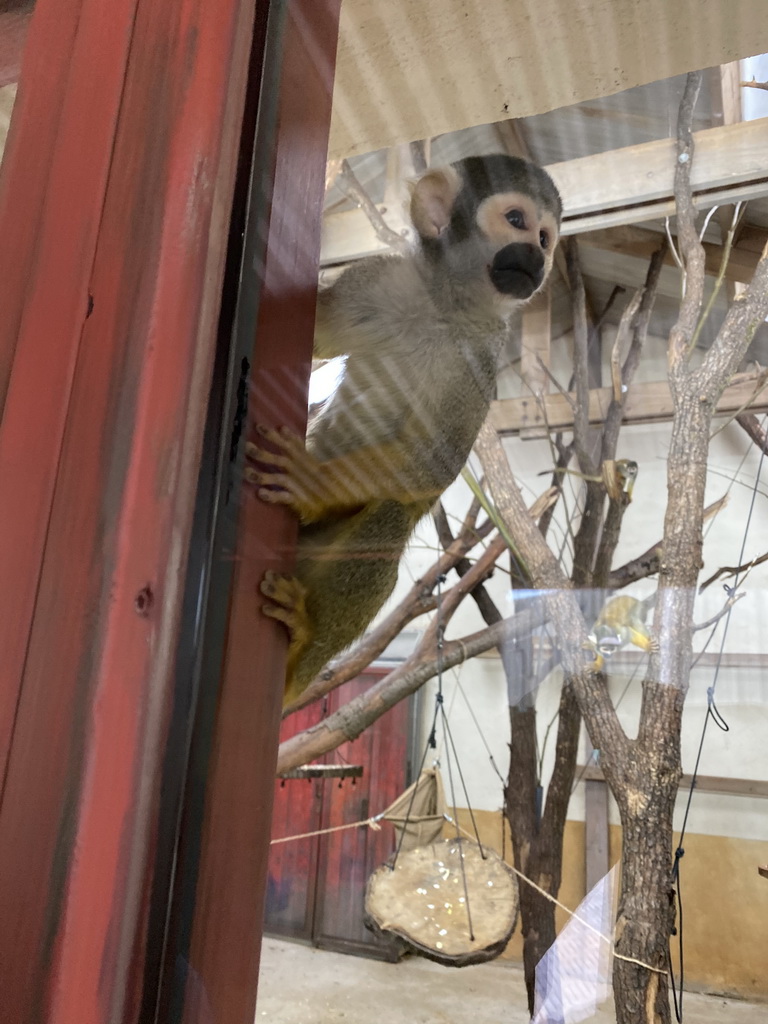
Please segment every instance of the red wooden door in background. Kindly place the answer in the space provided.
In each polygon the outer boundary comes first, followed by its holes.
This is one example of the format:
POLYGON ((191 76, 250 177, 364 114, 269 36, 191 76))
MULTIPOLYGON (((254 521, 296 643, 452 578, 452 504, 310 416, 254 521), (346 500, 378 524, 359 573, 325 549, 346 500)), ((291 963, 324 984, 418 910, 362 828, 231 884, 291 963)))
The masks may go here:
MULTIPOLYGON (((389 823, 382 821, 380 831, 363 826, 273 845, 269 862, 265 930, 270 933, 310 941, 321 947, 387 959, 397 959, 396 950, 374 936, 364 925, 364 893, 368 876, 395 851, 395 831, 389 823)), ((363 777, 356 779, 289 779, 276 783, 272 835, 276 838, 323 830, 362 821, 383 811, 409 785, 414 715, 411 700, 399 703, 354 742, 345 744, 327 756, 324 762, 363 765, 363 777)), ((321 720, 374 683, 381 674, 369 671, 330 694, 324 705, 312 705, 285 721, 281 740, 321 720)))

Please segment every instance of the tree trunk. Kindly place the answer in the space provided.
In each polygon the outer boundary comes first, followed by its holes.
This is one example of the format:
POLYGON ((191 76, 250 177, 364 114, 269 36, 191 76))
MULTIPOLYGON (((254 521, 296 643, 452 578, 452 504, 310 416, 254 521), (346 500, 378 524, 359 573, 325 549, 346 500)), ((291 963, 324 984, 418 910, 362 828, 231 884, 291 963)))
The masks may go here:
MULTIPOLYGON (((637 759, 630 758, 627 765, 617 767, 624 784, 612 787, 619 807, 623 836, 621 892, 616 932, 617 937, 613 976, 617 1024, 670 1024, 670 1015, 667 972, 669 939, 674 925, 673 848, 673 814, 680 776, 680 730, 684 698, 682 689, 645 681, 642 705, 653 708, 657 722, 665 723, 654 746, 637 759), (650 967, 627 961, 621 957, 629 957, 650 967)), ((616 767, 606 765, 606 774, 616 775, 616 767)))
MULTIPOLYGON (((534 853, 538 837, 538 817, 536 737, 536 707, 522 709, 510 706, 510 758, 508 780, 505 792, 505 809, 510 828, 515 867, 528 877, 532 877, 534 853)), ((551 931, 554 938, 554 913, 550 929, 544 923, 550 904, 522 880, 519 884, 525 982, 528 995, 529 1012, 533 1013, 534 977, 536 964, 540 955, 540 933, 551 931)))
POLYGON ((622 888, 617 925, 616 952, 657 968, 659 973, 617 957, 614 961, 613 977, 617 1024, 670 1024, 670 1012, 667 976, 669 938, 674 924, 674 909, 671 850, 673 841, 672 818, 677 787, 658 787, 649 801, 646 813, 625 810, 622 814, 623 842, 621 884, 622 888))
MULTIPOLYGON (((547 793, 546 804, 542 811, 536 748, 536 708, 510 708, 511 739, 509 776, 506 791, 506 812, 511 832, 515 867, 552 896, 558 896, 562 875, 563 838, 567 809, 574 778, 581 717, 572 688, 565 682, 561 694, 555 761, 547 793)), ((524 974, 530 1013, 534 1010, 536 966, 556 939, 555 904, 522 880, 520 886, 520 909, 523 946, 524 974)))

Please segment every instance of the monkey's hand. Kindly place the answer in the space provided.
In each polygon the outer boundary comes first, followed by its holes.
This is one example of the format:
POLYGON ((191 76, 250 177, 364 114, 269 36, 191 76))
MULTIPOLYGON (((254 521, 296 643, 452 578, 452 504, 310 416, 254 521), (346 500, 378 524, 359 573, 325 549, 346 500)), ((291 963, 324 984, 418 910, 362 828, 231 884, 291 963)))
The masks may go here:
POLYGON ((259 469, 249 465, 245 470, 245 479, 257 486, 258 496, 265 502, 287 505, 306 523, 314 522, 323 517, 332 501, 332 497, 328 492, 328 481, 324 476, 321 463, 308 452, 302 439, 296 434, 284 427, 277 430, 258 425, 257 432, 272 448, 267 448, 258 443, 249 442, 246 446, 246 458, 260 465, 259 469))
POLYGON ((259 425, 257 432, 270 445, 269 449, 258 443, 247 443, 246 457, 264 468, 248 467, 245 471, 246 480, 257 485, 258 496, 264 501, 286 505, 294 510, 305 524, 355 512, 370 502, 391 499, 406 503, 424 501, 431 505, 439 496, 441 490, 430 481, 420 486, 403 468, 404 449, 402 442, 362 447, 347 454, 322 461, 309 452, 301 438, 286 428, 275 430, 259 425))
POLYGON ((269 468, 246 467, 245 478, 258 486, 257 495, 264 501, 288 506, 306 523, 316 522, 331 515, 345 513, 360 508, 373 492, 370 485, 371 469, 369 465, 361 478, 360 468, 351 464, 352 460, 339 459, 323 462, 307 451, 304 441, 288 428, 273 429, 258 425, 257 432, 274 450, 252 443, 246 445, 246 458, 269 468))

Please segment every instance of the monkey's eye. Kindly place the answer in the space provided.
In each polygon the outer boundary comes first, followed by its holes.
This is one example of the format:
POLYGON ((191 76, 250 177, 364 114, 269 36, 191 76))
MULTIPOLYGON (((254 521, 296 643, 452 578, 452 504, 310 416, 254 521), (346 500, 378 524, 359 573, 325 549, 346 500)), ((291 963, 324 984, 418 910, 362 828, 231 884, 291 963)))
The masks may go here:
POLYGON ((549 247, 549 236, 547 232, 542 230, 539 235, 539 239, 541 248, 545 250, 549 247))
POLYGON ((523 230, 525 229, 525 218, 523 212, 518 209, 512 209, 505 213, 505 217, 509 224, 516 229, 523 230))

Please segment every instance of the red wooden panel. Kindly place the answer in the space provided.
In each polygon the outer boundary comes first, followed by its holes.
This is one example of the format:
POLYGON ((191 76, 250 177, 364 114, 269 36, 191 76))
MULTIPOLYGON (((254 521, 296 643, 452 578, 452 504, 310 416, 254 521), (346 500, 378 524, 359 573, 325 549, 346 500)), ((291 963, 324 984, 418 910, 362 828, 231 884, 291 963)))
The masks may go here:
MULTIPOLYGON (((364 893, 369 875, 394 852, 396 839, 393 827, 383 822, 381 831, 359 828, 328 834, 322 838, 319 875, 318 918, 314 935, 319 946, 356 951, 366 948, 380 951, 387 946, 371 934, 364 926, 364 893)), ((329 780, 323 804, 323 828, 358 821, 382 812, 408 785, 408 762, 411 731, 410 700, 396 705, 354 742, 344 744, 327 760, 364 765, 363 780, 346 780, 341 787, 329 780)), ((373 684, 380 676, 367 673, 332 693, 332 709, 373 684)))
POLYGON ((0 578, 14 580, 14 600, 2 593, 0 743, 13 733, 0 818, 0 1020, 9 1024, 98 1024, 136 1020, 160 758, 170 698, 177 623, 210 373, 254 0, 112 0, 41 0, 31 28, 0 205, 0 269, 5 287, 0 352, 12 365, 0 441, 0 578))
MULTIPOLYGON (((268 932, 295 938, 311 939, 313 932, 315 885, 317 877, 319 838, 316 836, 272 846, 269 855, 265 924, 268 932)), ((276 782, 271 834, 273 839, 318 831, 321 827, 323 795, 328 783, 321 779, 289 779, 276 782)), ((279 735, 282 740, 317 723, 322 717, 322 701, 291 715, 283 724, 279 735)))
POLYGON ((4 404, 0 445, 0 520, 4 525, 0 546, 0 579, 15 581, 0 591, 0 772, 4 772, 38 585, 51 503, 76 361, 88 306, 88 292, 137 0, 115 0, 107 6, 98 0, 40 0, 33 18, 0 181, 0 279, 3 283, 3 312, 0 321, 0 407, 4 404))
MULTIPOLYGON (((393 826, 383 822, 380 832, 363 827, 272 846, 269 867, 267 931, 296 938, 314 939, 319 946, 389 956, 392 951, 364 927, 364 890, 370 873, 390 856, 396 846, 393 826)), ((410 701, 399 703, 353 743, 345 744, 324 758, 325 763, 361 764, 365 772, 360 780, 313 780, 311 787, 305 780, 289 780, 276 788, 272 835, 278 837, 355 823, 384 810, 407 787, 411 723, 410 701)), ((328 696, 325 717, 378 680, 382 673, 365 673, 328 696)), ((319 719, 320 709, 316 703, 286 720, 281 731, 281 740, 303 730, 319 719)))
MULTIPOLYGON (((179 952, 187 968, 183 1022, 189 1024, 216 1021, 250 1024, 254 1014, 269 844, 274 775, 284 677, 285 630, 258 612, 258 585, 266 569, 290 569, 297 531, 294 517, 283 509, 264 505, 251 492, 244 492, 239 512, 239 544, 236 552, 231 610, 213 748, 208 763, 206 803, 198 856, 194 919, 187 947, 179 952)), ((254 200, 269 208, 268 241, 251 374, 250 420, 302 429, 306 419, 306 390, 311 360, 325 167, 340 0, 287 0, 273 191, 254 200)), ((182 862, 186 842, 195 847, 199 839, 191 833, 182 838, 182 862)), ((256 183, 262 185, 262 167, 256 183)))

